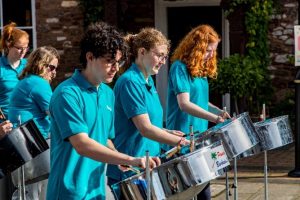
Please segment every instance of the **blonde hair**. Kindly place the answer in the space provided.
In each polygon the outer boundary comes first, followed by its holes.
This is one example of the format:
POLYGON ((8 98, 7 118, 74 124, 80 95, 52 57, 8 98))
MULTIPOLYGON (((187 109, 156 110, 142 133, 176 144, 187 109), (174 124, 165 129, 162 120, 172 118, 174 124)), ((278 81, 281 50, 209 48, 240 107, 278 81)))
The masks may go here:
POLYGON ((1 40, 1 49, 5 50, 4 51, 4 54, 7 55, 9 47, 15 46, 14 45, 15 43, 22 38, 24 38, 28 40, 29 42, 29 36, 27 32, 20 29, 16 28, 16 23, 12 22, 5 26, 4 26, 3 30, 3 34, 1 40))
POLYGON ((215 51, 212 58, 205 62, 204 63, 204 58, 203 60, 207 48, 210 43, 220 42, 220 38, 216 32, 211 26, 207 25, 199 25, 199 26, 191 30, 183 39, 179 44, 175 50, 171 58, 171 61, 179 60, 186 64, 189 73, 191 77, 204 77, 208 76, 211 78, 216 78, 217 74, 217 52, 215 51))
POLYGON ((21 75, 20 74, 20 79, 22 79, 26 76, 30 74, 38 75, 42 77, 46 74, 47 71, 46 70, 47 65, 54 59, 59 59, 60 57, 57 51, 54 47, 48 46, 42 46, 44 47, 40 47, 35 50, 29 55, 28 60, 26 67, 23 71, 21 75))
POLYGON ((125 36, 125 40, 129 48, 129 53, 130 63, 134 61, 135 57, 136 59, 138 55, 138 49, 143 48, 147 50, 149 50, 157 46, 162 45, 167 45, 168 50, 169 52, 170 46, 170 42, 161 32, 156 29, 147 27, 149 28, 145 28, 141 29, 139 33, 134 35, 133 34, 129 34, 125 36))

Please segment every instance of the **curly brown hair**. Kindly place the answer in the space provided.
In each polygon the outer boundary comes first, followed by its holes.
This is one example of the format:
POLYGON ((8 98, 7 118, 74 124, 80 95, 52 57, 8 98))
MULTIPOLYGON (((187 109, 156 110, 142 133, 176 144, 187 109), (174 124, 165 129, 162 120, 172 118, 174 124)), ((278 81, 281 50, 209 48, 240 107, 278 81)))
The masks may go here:
POLYGON ((138 34, 132 35, 134 34, 129 34, 124 37, 125 41, 129 48, 129 62, 126 64, 130 65, 137 58, 138 54, 138 49, 143 48, 144 48, 148 51, 153 48, 160 45, 167 45, 168 51, 170 50, 170 41, 158 30, 154 28, 148 27, 144 28, 142 28, 138 34))
POLYGON ((205 62, 203 59, 207 48, 210 43, 220 42, 220 37, 212 27, 208 25, 200 25, 190 31, 181 41, 175 50, 171 58, 171 61, 179 60, 186 64, 189 73, 191 77, 205 77, 216 78, 217 74, 217 52, 215 51, 212 58, 205 62))

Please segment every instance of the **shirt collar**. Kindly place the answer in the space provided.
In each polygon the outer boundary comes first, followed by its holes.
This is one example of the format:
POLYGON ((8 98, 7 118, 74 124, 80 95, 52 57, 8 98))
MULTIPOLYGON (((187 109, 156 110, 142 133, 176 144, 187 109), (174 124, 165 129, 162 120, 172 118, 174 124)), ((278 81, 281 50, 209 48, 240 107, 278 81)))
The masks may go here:
POLYGON ((82 70, 76 69, 73 75, 72 74, 72 78, 78 85, 78 86, 86 90, 92 89, 96 91, 100 90, 102 88, 102 84, 101 82, 98 88, 98 89, 89 82, 88 81, 82 74, 82 70))
POLYGON ((132 63, 131 67, 133 71, 134 69, 135 73, 136 71, 138 75, 138 80, 140 83, 145 85, 151 88, 152 87, 154 83, 153 80, 151 76, 148 77, 148 84, 143 74, 136 64, 134 63, 132 63))

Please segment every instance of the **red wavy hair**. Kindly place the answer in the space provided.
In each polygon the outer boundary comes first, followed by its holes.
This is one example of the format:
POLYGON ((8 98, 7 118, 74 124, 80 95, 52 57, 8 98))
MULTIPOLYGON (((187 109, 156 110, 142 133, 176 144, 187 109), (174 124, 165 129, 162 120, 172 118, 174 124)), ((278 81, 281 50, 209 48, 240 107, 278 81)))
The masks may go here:
POLYGON ((179 60, 186 64, 189 73, 191 77, 204 77, 217 78, 217 52, 215 51, 212 58, 204 62, 204 57, 207 48, 210 43, 220 42, 220 37, 212 27, 208 25, 199 25, 199 26, 191 30, 181 41, 175 50, 171 58, 171 61, 179 60))

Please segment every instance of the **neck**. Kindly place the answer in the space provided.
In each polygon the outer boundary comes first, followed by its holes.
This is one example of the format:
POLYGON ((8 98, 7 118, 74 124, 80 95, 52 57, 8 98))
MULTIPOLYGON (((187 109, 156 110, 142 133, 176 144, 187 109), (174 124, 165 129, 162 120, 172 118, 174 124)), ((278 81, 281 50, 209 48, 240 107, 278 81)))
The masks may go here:
POLYGON ((93 74, 90 70, 87 69, 89 68, 84 68, 86 69, 82 70, 82 72, 81 72, 84 77, 85 77, 87 81, 98 89, 99 86, 101 82, 98 81, 94 79, 94 75, 93 74))
POLYGON ((135 62, 137 66, 143 74, 146 81, 148 81, 149 74, 148 74, 146 69, 142 62, 140 60, 136 59, 135 62))
POLYGON ((7 58, 8 62, 14 69, 18 67, 20 63, 20 59, 16 59, 10 56, 9 55, 8 53, 7 58))

